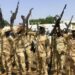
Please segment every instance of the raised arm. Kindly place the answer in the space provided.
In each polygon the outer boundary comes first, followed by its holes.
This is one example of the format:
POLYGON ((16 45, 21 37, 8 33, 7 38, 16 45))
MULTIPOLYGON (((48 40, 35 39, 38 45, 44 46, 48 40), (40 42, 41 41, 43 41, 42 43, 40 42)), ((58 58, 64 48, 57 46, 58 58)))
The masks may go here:
POLYGON ((29 11, 28 16, 27 14, 26 20, 28 20, 32 12, 33 8, 32 7, 29 11))

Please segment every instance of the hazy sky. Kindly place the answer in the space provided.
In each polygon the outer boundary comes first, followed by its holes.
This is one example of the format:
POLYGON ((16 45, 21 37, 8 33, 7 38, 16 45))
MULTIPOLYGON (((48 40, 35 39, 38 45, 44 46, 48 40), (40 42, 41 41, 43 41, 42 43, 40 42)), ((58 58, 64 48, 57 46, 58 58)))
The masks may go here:
MULTIPOLYGON (((20 2, 19 13, 18 11, 17 19, 15 21, 15 25, 17 22, 17 24, 22 21, 21 19, 21 15, 27 15, 28 12, 30 8, 34 8, 34 11, 33 9, 32 14, 30 18, 43 18, 49 16, 49 15, 54 16, 57 14, 60 14, 65 4, 67 4, 67 9, 66 9, 64 14, 63 19, 69 20, 72 15, 75 15, 75 0, 19 0, 20 2)), ((0 6, 2 9, 4 19, 8 20, 9 22, 11 14, 10 12, 11 10, 14 11, 16 7, 18 0, 0 0, 0 6)))

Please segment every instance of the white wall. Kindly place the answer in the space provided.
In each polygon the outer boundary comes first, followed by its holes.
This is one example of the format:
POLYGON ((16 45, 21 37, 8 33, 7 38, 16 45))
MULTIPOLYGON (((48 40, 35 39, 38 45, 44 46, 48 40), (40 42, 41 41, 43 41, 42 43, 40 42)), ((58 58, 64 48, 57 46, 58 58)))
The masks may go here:
MULTIPOLYGON (((53 28, 54 24, 41 24, 38 26, 42 26, 45 27, 45 30, 51 32, 53 28)), ((37 32, 37 25, 33 25, 29 25, 29 29, 31 26, 33 27, 31 28, 34 32, 35 29, 37 32)), ((60 27, 62 29, 66 28, 66 26, 63 22, 62 24, 61 22, 60 27)), ((71 30, 71 25, 70 28, 71 30)))

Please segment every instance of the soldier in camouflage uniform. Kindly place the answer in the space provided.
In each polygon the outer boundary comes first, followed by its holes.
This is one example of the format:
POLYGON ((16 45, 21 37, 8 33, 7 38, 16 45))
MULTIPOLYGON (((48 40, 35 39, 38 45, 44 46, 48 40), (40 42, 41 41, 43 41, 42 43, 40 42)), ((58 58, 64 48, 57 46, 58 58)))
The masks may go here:
POLYGON ((71 69, 70 67, 71 71, 72 69, 72 74, 75 75, 74 73, 75 69, 75 27, 73 27, 72 30, 72 34, 68 41, 69 49, 69 55, 71 59, 72 60, 68 62, 72 62, 71 61, 73 62, 70 64, 71 69))
POLYGON ((26 74, 26 66, 25 62, 24 49, 23 45, 24 47, 24 45, 20 43, 21 41, 21 39, 16 40, 14 41, 15 43, 14 42, 15 46, 14 46, 16 49, 16 57, 15 55, 16 59, 16 60, 19 70, 22 74, 26 74), (20 42, 19 43, 19 41, 20 41, 20 42))
POLYGON ((11 51, 13 45, 13 43, 11 47, 10 41, 12 44, 12 42, 8 36, 7 32, 8 34, 8 31, 6 31, 5 30, 4 35, 2 35, 3 41, 3 46, 2 55, 3 53, 2 57, 3 63, 5 67, 6 71, 7 73, 8 71, 8 75, 10 75, 11 71, 11 66, 12 60, 11 57, 10 59, 11 51))
POLYGON ((30 39, 29 35, 27 35, 22 38, 23 45, 22 45, 24 49, 23 49, 25 53, 24 55, 25 57, 25 61, 26 65, 25 65, 27 72, 29 72, 30 74, 31 70, 32 58, 31 46, 32 38, 33 40, 32 36, 30 39))
MULTIPOLYGON (((5 27, 5 30, 4 28, 2 32, 3 44, 3 48, 2 52, 3 56, 3 63, 5 67, 6 71, 6 73, 7 71, 9 75, 13 74, 11 73, 17 74, 19 68, 20 73, 22 71, 20 71, 22 67, 24 72, 25 70, 25 66, 23 65, 26 65, 22 63, 24 63, 24 57, 23 48, 20 49, 17 45, 18 43, 16 39, 12 37, 14 36, 11 35, 11 30, 10 26, 7 30, 5 27), (22 66, 21 67, 21 65, 22 65, 22 66), (17 68, 17 66, 18 66, 18 67, 17 68)), ((19 40, 18 39, 18 41, 19 41, 19 40)))
POLYGON ((48 75, 48 65, 46 64, 47 60, 46 62, 48 56, 46 55, 48 55, 48 51, 46 51, 50 49, 47 49, 47 44, 49 42, 48 39, 48 38, 45 34, 45 28, 44 27, 40 27, 39 32, 39 34, 37 38, 38 42, 38 55, 39 53, 38 57, 40 57, 38 59, 39 63, 38 63, 40 66, 39 65, 40 75, 48 75), (46 42, 47 42, 47 43, 46 43, 46 42))
POLYGON ((60 67, 60 70, 59 70, 61 74, 66 73, 64 69, 65 68, 66 58, 67 46, 66 38, 67 34, 63 34, 63 36, 57 37, 56 42, 57 42, 56 46, 57 44, 57 49, 60 59, 58 61, 60 62, 60 66, 59 64, 60 67))

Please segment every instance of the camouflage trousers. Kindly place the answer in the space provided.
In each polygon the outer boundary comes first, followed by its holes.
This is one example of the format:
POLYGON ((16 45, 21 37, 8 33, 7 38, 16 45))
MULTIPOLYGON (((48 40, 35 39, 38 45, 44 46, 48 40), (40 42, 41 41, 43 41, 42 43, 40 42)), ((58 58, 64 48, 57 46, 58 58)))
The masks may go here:
POLYGON ((43 47, 40 45, 39 47, 38 45, 38 49, 39 55, 38 54, 39 59, 38 57, 39 70, 41 74, 39 75, 48 75, 48 66, 46 62, 47 56, 46 58, 46 53, 43 47), (41 49, 40 47, 41 46, 41 49))

